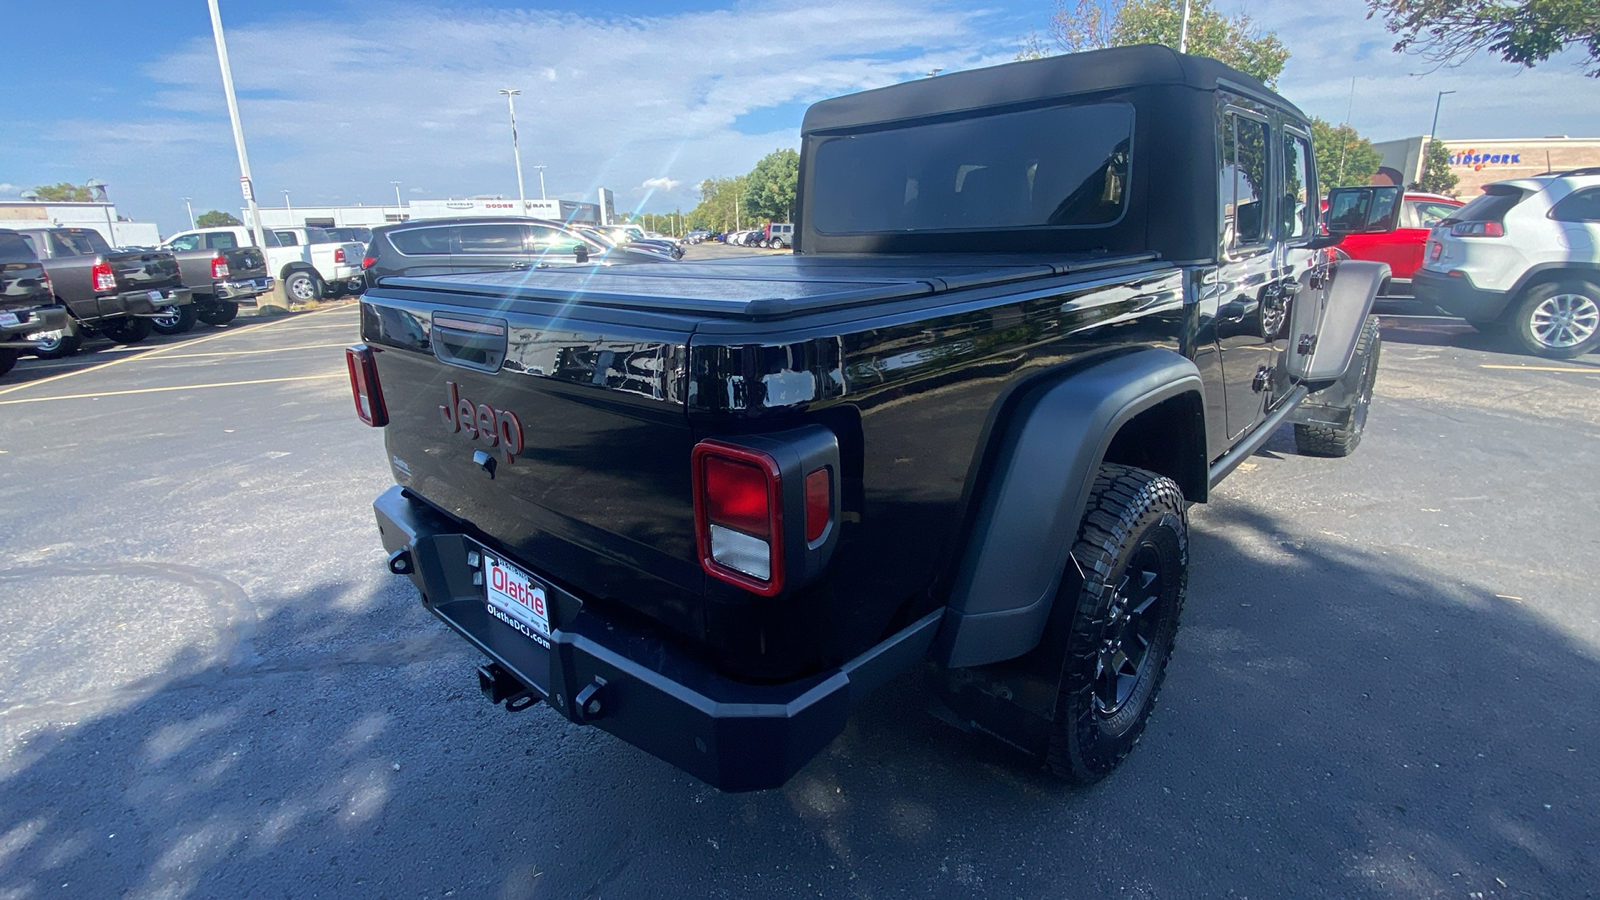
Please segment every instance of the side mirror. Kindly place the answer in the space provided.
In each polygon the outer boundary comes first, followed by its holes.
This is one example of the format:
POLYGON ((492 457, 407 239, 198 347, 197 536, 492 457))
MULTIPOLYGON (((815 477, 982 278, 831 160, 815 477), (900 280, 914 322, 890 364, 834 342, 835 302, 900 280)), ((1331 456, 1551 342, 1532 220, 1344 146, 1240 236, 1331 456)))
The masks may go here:
POLYGON ((588 262, 589 258, 589 253, 586 245, 580 244, 574 248, 575 259, 578 264, 584 264, 588 262))
POLYGON ((1329 235, 1367 234, 1392 232, 1397 228, 1402 192, 1401 186, 1378 186, 1338 187, 1330 191, 1327 218, 1329 235))

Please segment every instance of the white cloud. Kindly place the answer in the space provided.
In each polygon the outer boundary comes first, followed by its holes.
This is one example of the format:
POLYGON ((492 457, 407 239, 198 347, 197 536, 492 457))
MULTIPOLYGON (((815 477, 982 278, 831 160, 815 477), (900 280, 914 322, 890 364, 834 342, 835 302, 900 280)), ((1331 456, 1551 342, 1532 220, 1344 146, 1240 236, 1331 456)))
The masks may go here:
POLYGON ((0 182, 0 195, 10 195, 19 193, 22 189, 20 186, 8 182, 0 182))
POLYGON ((635 192, 670 192, 675 190, 684 182, 667 177, 656 177, 645 180, 635 192))

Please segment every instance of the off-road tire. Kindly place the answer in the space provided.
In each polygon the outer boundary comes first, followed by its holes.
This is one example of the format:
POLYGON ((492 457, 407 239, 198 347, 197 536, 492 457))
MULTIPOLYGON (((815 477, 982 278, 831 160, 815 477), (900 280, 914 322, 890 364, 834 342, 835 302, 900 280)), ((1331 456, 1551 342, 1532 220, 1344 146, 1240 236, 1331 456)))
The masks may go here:
POLYGON ((1600 286, 1586 281, 1573 279, 1533 285, 1522 295, 1512 318, 1512 331, 1523 350, 1534 355, 1551 359, 1573 359, 1600 348, 1600 286), (1568 324, 1563 328, 1557 321, 1558 316, 1566 316, 1568 324))
MULTIPOLYGON (((1112 772, 1135 746, 1145 728, 1164 678, 1181 616, 1187 581, 1187 505, 1180 487, 1170 478, 1130 466, 1106 464, 1097 473, 1079 534, 1071 552, 1075 567, 1083 572, 1080 588, 1056 597, 1070 615, 1053 618, 1051 627, 1069 629, 1045 766, 1054 774, 1078 785, 1095 782, 1112 772), (1128 654, 1130 648, 1140 655, 1136 665, 1128 654)), ((1076 577, 1063 579, 1064 585, 1078 585, 1076 577)))
POLYGON ((197 318, 203 323, 214 326, 220 326, 232 321, 238 315, 239 307, 238 302, 221 300, 197 310, 197 318))
POLYGON ((2 376, 10 371, 15 365, 20 355, 16 351, 0 350, 0 376, 2 376))
POLYGON ((172 316, 153 317, 149 320, 152 328, 156 333, 170 336, 183 334, 191 330, 195 325, 197 318, 197 312, 192 304, 174 307, 175 311, 172 316))
POLYGON ((102 334, 113 342, 121 344, 133 344, 142 341, 151 334, 153 327, 149 319, 140 317, 129 317, 116 321, 100 323, 96 326, 102 334))
POLYGON ((1340 458, 1351 455, 1361 442, 1377 376, 1382 346, 1378 316, 1369 316, 1364 324, 1347 377, 1355 380, 1356 396, 1348 423, 1343 426, 1308 424, 1294 424, 1295 445, 1299 453, 1308 456, 1340 458))

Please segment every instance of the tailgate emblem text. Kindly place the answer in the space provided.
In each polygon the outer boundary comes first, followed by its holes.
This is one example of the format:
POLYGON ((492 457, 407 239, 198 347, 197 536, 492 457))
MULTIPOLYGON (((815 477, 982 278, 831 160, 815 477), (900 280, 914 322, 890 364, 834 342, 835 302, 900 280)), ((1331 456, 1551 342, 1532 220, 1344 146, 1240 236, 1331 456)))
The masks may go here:
POLYGON ((485 442, 490 446, 500 446, 504 452, 507 464, 513 464, 515 456, 523 450, 523 435, 521 423, 513 412, 496 409, 485 404, 474 404, 470 399, 460 396, 456 382, 447 382, 447 402, 439 407, 443 423, 454 433, 464 433, 468 438, 485 442))

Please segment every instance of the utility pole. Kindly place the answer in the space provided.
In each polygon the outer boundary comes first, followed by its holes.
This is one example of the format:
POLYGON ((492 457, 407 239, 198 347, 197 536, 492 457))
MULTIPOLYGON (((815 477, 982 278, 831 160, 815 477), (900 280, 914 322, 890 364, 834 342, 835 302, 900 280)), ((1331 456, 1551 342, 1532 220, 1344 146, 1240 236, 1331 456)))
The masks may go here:
POLYGON ((1432 124, 1428 135, 1430 143, 1436 140, 1436 136, 1437 124, 1440 112, 1440 107, 1442 103, 1442 97, 1447 94, 1452 94, 1456 92, 1455 90, 1448 90, 1444 91, 1439 91, 1436 100, 1436 106, 1432 124))
POLYGON ((285 209, 290 221, 291 227, 293 224, 293 215, 292 206, 290 202, 290 191, 286 189, 281 190, 285 198, 285 209))
POLYGON ((537 165, 533 167, 539 172, 539 176, 541 196, 541 200, 546 200, 547 198, 545 189, 544 170, 548 167, 545 165, 537 165))
POLYGON ((518 138, 515 120, 514 97, 522 92, 518 89, 500 89, 499 93, 507 96, 516 169, 519 195, 519 215, 526 215, 527 211, 522 170, 520 162, 520 152, 518 144, 518 138))
MULTIPOLYGON (((208 0, 208 4, 224 89, 240 166, 242 191, 247 202, 255 245, 265 252, 266 244, 254 191, 244 138, 218 4, 218 0, 208 0)), ((276 294, 270 293, 262 296, 258 303, 276 305, 276 294)))
POLYGON ((185 203, 190 223, 190 229, 195 231, 196 225, 190 197, 184 197, 183 199, 185 203))
POLYGON ((1190 20, 1191 8, 1191 4, 1190 0, 1184 0, 1180 28, 1179 53, 1187 53, 1187 34, 1190 20))

